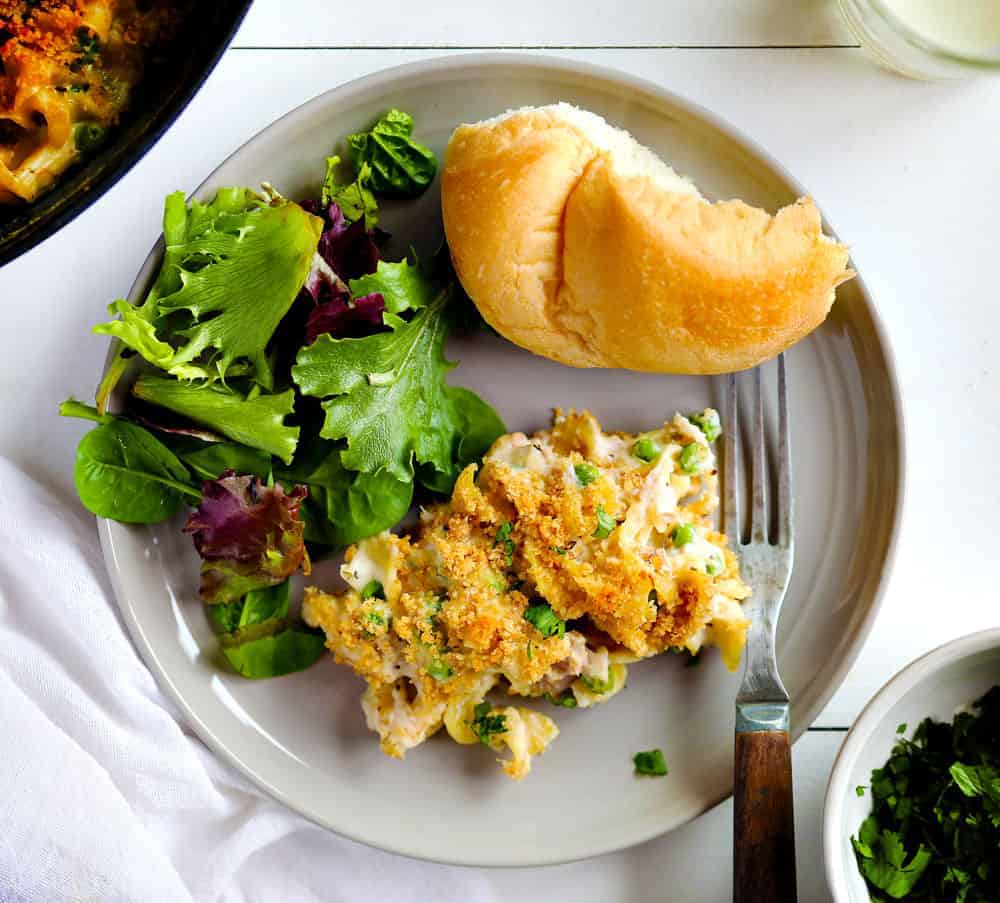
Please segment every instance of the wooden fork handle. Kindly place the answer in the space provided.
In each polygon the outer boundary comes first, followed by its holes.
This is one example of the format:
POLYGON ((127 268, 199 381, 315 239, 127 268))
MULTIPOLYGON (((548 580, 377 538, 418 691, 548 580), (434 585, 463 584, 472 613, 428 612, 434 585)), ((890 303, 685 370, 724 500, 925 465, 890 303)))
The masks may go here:
POLYGON ((789 735, 784 731, 755 731, 736 734, 734 801, 734 903, 793 903, 797 900, 791 757, 789 735))

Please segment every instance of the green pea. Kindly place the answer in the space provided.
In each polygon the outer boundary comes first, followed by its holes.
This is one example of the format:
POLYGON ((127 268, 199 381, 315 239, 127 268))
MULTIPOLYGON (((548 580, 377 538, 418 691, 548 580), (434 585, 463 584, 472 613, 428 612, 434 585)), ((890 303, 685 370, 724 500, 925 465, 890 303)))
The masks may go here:
POLYGON ((699 414, 691 414, 688 419, 703 432, 707 441, 712 442, 716 440, 721 434, 721 422, 717 411, 710 408, 699 414))
POLYGON ((680 547, 686 545, 694 540, 696 536, 696 530, 691 524, 678 524, 673 530, 671 535, 674 545, 680 547))
POLYGON ((106 136, 106 129, 98 123, 88 122, 83 122, 75 125, 73 135, 76 148, 82 153, 88 153, 94 150, 102 144, 106 136))
POLYGON ((438 659, 434 659, 427 665, 427 670, 431 677, 438 681, 443 681, 448 679, 453 676, 453 670, 448 664, 438 659))
POLYGON ((644 437, 636 441, 632 450, 632 454, 639 459, 648 462, 654 461, 661 454, 661 447, 656 441, 648 437, 644 437))
POLYGON ((683 447, 679 456, 679 462, 681 470, 687 474, 694 474, 699 472, 703 467, 706 457, 706 451, 704 447, 696 443, 692 443, 683 447))
POLYGON ((577 480, 580 485, 584 487, 596 481, 600 475, 599 469, 594 465, 588 462, 581 462, 574 465, 574 469, 577 480))

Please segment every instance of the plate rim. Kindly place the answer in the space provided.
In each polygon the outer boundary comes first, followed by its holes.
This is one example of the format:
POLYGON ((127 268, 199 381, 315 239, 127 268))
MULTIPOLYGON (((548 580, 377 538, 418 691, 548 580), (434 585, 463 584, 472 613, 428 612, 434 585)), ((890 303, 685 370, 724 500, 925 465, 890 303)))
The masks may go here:
MULTIPOLYGON (((234 767, 268 795, 315 824, 347 839, 411 859, 468 867, 517 868, 566 864, 624 850, 664 835, 699 818, 733 795, 731 787, 709 799, 689 819, 664 821, 646 829, 624 831, 610 841, 594 843, 570 855, 537 853, 514 857, 486 859, 442 852, 431 855, 354 832, 350 827, 333 823, 319 812, 307 811, 255 770, 238 752, 227 746, 195 712, 161 663, 122 587, 112 531, 118 524, 98 517, 99 536, 117 607, 143 662, 201 740, 219 757, 234 767)), ((704 121, 732 141, 752 151, 802 197, 810 195, 788 169, 757 142, 716 113, 648 79, 608 66, 541 53, 495 52, 450 53, 381 69, 321 92, 264 126, 218 163, 188 197, 197 197, 213 180, 214 174, 241 153, 245 147, 289 119, 307 116, 335 99, 342 101, 405 77, 431 75, 462 67, 476 69, 503 68, 585 76, 672 105, 704 121)), ((852 642, 814 704, 792 727, 790 734, 793 744, 803 735, 840 687, 867 641, 883 603, 896 560, 905 504, 908 462, 904 411, 894 352, 884 323, 860 272, 853 280, 865 305, 884 359, 893 407, 897 447, 894 504, 881 570, 868 609, 857 625, 852 642)), ((162 252, 162 236, 154 243, 129 291, 129 298, 148 277, 147 270, 162 252)), ((823 215, 827 233, 839 241, 837 233, 823 215)), ((115 352, 114 340, 109 343, 108 362, 115 352)))

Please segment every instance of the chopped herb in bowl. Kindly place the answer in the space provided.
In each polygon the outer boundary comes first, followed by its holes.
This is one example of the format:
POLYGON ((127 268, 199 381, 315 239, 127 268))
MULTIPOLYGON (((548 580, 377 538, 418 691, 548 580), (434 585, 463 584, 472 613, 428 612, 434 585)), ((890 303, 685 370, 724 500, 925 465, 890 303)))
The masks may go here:
POLYGON ((872 900, 954 901, 958 903, 985 903, 997 900, 1000 883, 1000 686, 996 686, 970 707, 956 715, 951 724, 924 718, 909 740, 905 736, 907 724, 898 725, 899 737, 885 765, 872 771, 870 787, 857 787, 856 793, 872 797, 872 811, 852 840, 860 872, 865 878, 872 900))

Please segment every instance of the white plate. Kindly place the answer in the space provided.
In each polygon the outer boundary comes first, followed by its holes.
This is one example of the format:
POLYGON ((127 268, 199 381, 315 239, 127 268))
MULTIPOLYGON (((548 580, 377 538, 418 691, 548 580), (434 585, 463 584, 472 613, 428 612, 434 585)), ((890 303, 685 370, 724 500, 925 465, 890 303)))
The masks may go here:
POLYGON ((957 710, 975 701, 1000 682, 1000 629, 991 629, 968 635, 945 644, 911 663, 891 679, 866 706, 846 738, 833 768, 826 795, 824 821, 824 854, 828 881, 836 903, 868 903, 870 897, 865 882, 858 869, 850 838, 857 835, 860 825, 871 812, 871 794, 857 795, 857 786, 869 787, 872 769, 884 766, 898 737, 897 726, 906 724, 908 737, 924 718, 932 717, 939 721, 952 722, 957 710))
MULTIPOLYGON (((247 682, 215 666, 216 644, 197 598, 197 562, 189 539, 173 524, 137 529, 104 522, 100 532, 123 616, 149 666, 206 742, 272 794, 310 818, 349 837, 408 855, 462 864, 537 865, 577 859, 629 846, 682 825, 731 792, 733 698, 738 682, 714 653, 692 670, 672 655, 631 668, 628 689, 610 704, 587 712, 552 710, 563 732, 522 784, 505 779, 486 750, 434 738, 400 762, 383 757, 359 710, 360 681, 328 660, 304 673, 272 681, 247 682), (650 747, 662 747, 671 771, 664 780, 633 777, 631 755, 650 747)), ((890 351, 861 281, 843 286, 831 317, 819 331, 789 352, 798 525, 796 567, 779 628, 780 666, 792 696, 794 734, 804 731, 839 686, 872 623, 897 531, 903 472, 900 410, 890 351)), ((712 197, 739 197, 774 210, 804 192, 768 155, 706 112, 649 83, 579 63, 535 57, 483 55, 445 58, 385 71, 326 93, 275 122, 229 158, 195 193, 206 199, 220 186, 268 180, 290 197, 317 195, 324 162, 334 143, 394 105, 414 114, 418 137, 441 154, 453 127, 523 105, 568 101, 603 115, 655 149, 712 197)), ((526 353, 498 339, 482 336, 451 347, 462 363, 450 378, 479 391, 498 408, 511 430, 545 427, 551 406, 591 408, 608 428, 632 430, 653 426, 674 413, 720 403, 718 380, 569 369, 526 353)), ((417 202, 385 207, 384 222, 403 246, 411 240, 426 251, 441 238, 436 186, 417 202)), ((159 260, 155 248, 133 287, 132 301, 143 295, 159 260)))

